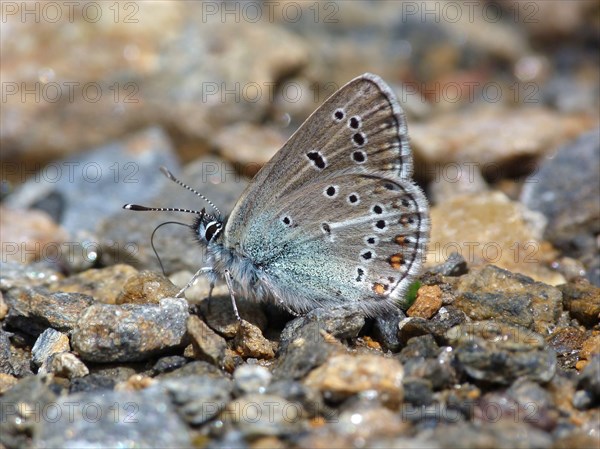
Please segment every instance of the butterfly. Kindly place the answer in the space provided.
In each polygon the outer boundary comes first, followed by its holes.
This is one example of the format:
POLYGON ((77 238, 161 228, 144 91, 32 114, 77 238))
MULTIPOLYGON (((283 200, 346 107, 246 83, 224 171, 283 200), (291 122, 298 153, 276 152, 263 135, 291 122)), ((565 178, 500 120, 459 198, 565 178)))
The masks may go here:
POLYGON ((167 169, 162 170, 171 179, 206 200, 215 209, 214 213, 170 208, 151 208, 127 203, 123 208, 131 210, 162 210, 194 212, 197 216, 192 227, 200 244, 206 248, 208 266, 200 268, 181 293, 201 275, 209 276, 212 287, 219 278, 226 281, 237 318, 236 294, 257 301, 272 301, 295 314, 303 314, 313 309, 349 305, 356 307, 368 316, 382 316, 402 304, 404 294, 423 266, 429 237, 430 225, 428 202, 423 192, 412 180, 413 162, 404 114, 390 87, 378 76, 366 73, 350 81, 331 96, 309 117, 255 177, 240 197, 230 215, 225 219, 218 209, 198 192, 175 178, 167 169))

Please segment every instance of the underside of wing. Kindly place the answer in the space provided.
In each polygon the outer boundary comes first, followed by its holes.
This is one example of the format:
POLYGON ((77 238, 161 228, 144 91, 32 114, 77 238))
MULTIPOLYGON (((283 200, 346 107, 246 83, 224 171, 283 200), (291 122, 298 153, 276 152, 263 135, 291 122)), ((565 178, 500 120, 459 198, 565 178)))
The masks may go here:
POLYGON ((351 173, 380 176, 398 180, 410 180, 412 173, 412 156, 409 145, 404 115, 394 95, 385 82, 375 75, 365 74, 349 82, 322 104, 295 133, 284 146, 255 177, 236 205, 231 215, 236 219, 229 222, 225 232, 233 240, 246 232, 246 226, 250 224, 259 216, 277 206, 296 192, 316 180, 329 178, 339 173, 351 173))
POLYGON ((238 251, 253 261, 262 271, 271 291, 291 307, 301 312, 317 307, 353 302, 359 305, 366 313, 376 315, 401 299, 408 286, 419 272, 424 261, 430 228, 427 202, 422 192, 412 181, 384 178, 380 176, 337 173, 327 179, 313 182, 289 194, 248 223, 245 234, 240 238, 238 251))

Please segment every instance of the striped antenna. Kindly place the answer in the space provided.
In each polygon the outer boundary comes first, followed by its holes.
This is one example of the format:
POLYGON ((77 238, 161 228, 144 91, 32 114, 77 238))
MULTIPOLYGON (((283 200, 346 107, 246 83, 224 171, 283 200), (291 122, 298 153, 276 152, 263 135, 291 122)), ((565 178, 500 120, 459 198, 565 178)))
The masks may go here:
POLYGON ((184 183, 178 179, 165 167, 161 165, 160 169, 163 174, 169 179, 176 183, 182 187, 190 191, 199 197, 204 200, 217 212, 219 216, 222 216, 221 212, 211 201, 194 189, 184 183))
POLYGON ((148 207, 135 204, 124 204, 123 209, 135 211, 160 211, 177 212, 181 212, 190 213, 198 215, 203 215, 205 212, 205 210, 199 211, 187 209, 179 208, 162 208, 148 207))

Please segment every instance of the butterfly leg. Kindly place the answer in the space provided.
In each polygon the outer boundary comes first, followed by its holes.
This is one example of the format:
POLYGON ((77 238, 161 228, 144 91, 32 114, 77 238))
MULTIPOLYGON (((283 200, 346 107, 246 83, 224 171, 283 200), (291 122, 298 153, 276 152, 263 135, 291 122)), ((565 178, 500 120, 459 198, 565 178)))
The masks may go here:
MULTIPOLYGON (((186 290, 192 286, 200 276, 206 273, 213 271, 212 267, 203 267, 198 270, 190 280, 176 295, 177 298, 182 297, 182 296, 186 290)), ((212 288, 211 291, 212 293, 212 288)))
POLYGON ((234 313, 239 324, 242 320, 239 314, 236 302, 235 297, 233 286, 232 277, 229 271, 230 270, 225 270, 224 273, 225 280, 229 291, 232 303, 234 313))
POLYGON ((302 316, 302 315, 294 311, 286 305, 284 301, 280 298, 278 298, 278 301, 281 307, 283 308, 289 313, 295 317, 299 317, 302 316))
POLYGON ((263 279, 263 281, 269 288, 277 300, 280 306, 284 309, 289 313, 295 317, 299 317, 303 315, 301 314, 300 314, 291 309, 284 301, 283 299, 274 293, 274 289, 275 290, 272 286, 271 282, 267 279, 263 279))

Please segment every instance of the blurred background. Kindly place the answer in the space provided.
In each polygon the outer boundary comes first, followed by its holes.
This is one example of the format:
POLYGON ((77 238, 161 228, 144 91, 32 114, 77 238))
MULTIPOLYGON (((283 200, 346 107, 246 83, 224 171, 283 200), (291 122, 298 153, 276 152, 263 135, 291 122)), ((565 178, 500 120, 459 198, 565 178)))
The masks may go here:
MULTIPOLYGON (((63 2, 1 2, 1 85, 2 263, 42 261, 68 273, 124 262, 142 268, 159 268, 149 242, 154 226, 176 215, 126 212, 121 205, 131 202, 157 206, 203 208, 204 202, 164 179, 157 168, 163 164, 222 208, 229 211, 251 178, 320 103, 350 79, 367 71, 380 75, 392 86, 406 114, 416 165, 415 178, 430 198, 433 226, 428 266, 440 264, 453 252, 459 252, 471 265, 491 263, 555 285, 582 275, 599 285, 600 184, 599 75, 600 5, 597 1, 348 1, 190 2, 183 1, 63 2)), ((162 228, 154 239, 167 273, 197 270, 203 256, 187 230, 174 226, 162 228)), ((176 217, 190 223, 191 217, 176 217)))

